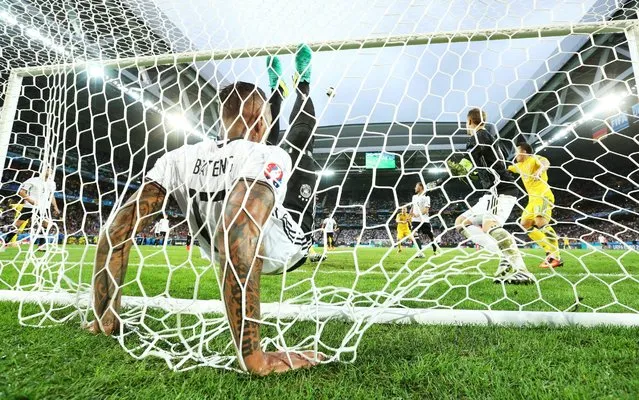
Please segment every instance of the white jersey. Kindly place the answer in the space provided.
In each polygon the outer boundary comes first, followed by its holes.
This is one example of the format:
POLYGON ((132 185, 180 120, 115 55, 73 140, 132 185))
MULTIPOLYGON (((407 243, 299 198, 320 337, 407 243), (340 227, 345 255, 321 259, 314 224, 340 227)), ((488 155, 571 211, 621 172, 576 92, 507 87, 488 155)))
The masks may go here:
POLYGON ((412 200, 412 222, 429 222, 429 218, 428 213, 423 213, 420 211, 424 208, 430 208, 431 204, 430 197, 424 193, 413 195, 412 200))
POLYGON ((169 231, 169 221, 167 218, 163 218, 156 223, 154 233, 157 234, 165 233, 169 231))
POLYGON ((23 208, 30 208, 39 210, 41 212, 45 212, 49 210, 56 187, 55 181, 52 178, 47 181, 38 176, 30 178, 21 185, 20 190, 24 190, 27 192, 27 196, 32 198, 37 204, 33 205, 27 201, 23 201, 23 208))
POLYGON ((203 251, 210 256, 218 251, 212 252, 213 244, 213 237, 223 209, 224 201, 228 193, 239 179, 246 178, 247 185, 257 181, 267 184, 273 191, 275 196, 275 207, 262 232, 263 256, 263 273, 280 273, 294 265, 305 256, 311 244, 282 204, 286 192, 287 182, 291 174, 291 158, 285 151, 278 147, 252 142, 242 139, 237 139, 223 143, 207 140, 194 145, 183 146, 162 156, 148 173, 146 178, 161 185, 177 202, 182 210, 188 217, 189 229, 198 240, 203 251))
POLYGON ((599 237, 599 242, 602 243, 607 243, 607 238, 605 236, 601 235, 599 237))
POLYGON ((329 218, 324 219, 322 223, 324 227, 324 231, 327 233, 333 233, 335 232, 335 228, 337 224, 335 220, 331 217, 327 217, 329 218))

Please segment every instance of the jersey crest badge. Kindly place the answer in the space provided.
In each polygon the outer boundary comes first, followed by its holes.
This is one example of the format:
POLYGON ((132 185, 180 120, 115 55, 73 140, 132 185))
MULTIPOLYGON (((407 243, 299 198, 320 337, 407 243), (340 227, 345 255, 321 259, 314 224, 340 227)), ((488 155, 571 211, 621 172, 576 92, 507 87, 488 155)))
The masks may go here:
POLYGON ((304 199, 308 199, 311 196, 312 190, 311 186, 307 184, 303 184, 300 188, 300 194, 304 199))

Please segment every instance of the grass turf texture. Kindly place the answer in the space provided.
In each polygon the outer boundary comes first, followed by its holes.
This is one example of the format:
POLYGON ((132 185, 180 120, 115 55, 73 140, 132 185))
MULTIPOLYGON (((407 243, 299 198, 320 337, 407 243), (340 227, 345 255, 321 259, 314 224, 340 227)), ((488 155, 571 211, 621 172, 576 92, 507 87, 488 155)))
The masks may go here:
MULTIPOLYGON (((315 369, 259 379, 235 373, 203 368, 181 373, 170 372, 161 360, 151 358, 139 361, 127 356, 117 342, 109 338, 91 336, 79 330, 76 323, 45 329, 24 328, 17 323, 17 304, 0 302, 0 398, 256 398, 523 398, 635 398, 639 392, 638 329, 610 328, 525 328, 452 326, 376 325, 368 330, 358 350, 358 357, 354 364, 329 364, 315 369)), ((558 271, 563 276, 533 268, 539 260, 528 256, 530 266, 542 280, 538 289, 534 286, 508 288, 493 284, 480 273, 493 274, 495 261, 479 264, 474 260, 451 264, 451 260, 465 255, 456 250, 430 260, 431 265, 416 259, 408 265, 412 270, 449 271, 445 278, 406 304, 423 307, 456 305, 460 307, 485 308, 480 302, 501 310, 517 308, 511 299, 524 302, 540 295, 556 307, 571 307, 577 297, 584 298, 577 312, 614 303, 613 292, 622 304, 637 308, 639 263, 637 253, 572 251, 564 255, 569 265, 558 271), (450 273, 450 268, 465 269, 464 273, 450 273)), ((169 248, 165 256, 159 248, 143 247, 130 260, 133 267, 143 256, 146 263, 157 267, 144 268, 136 281, 137 268, 130 268, 128 275, 135 283, 127 287, 126 294, 135 295, 143 288, 149 296, 168 291, 174 297, 191 297, 195 277, 200 275, 198 298, 219 298, 212 270, 203 268, 207 263, 194 256, 192 268, 187 262, 184 248, 169 248), (183 265, 170 273, 165 266, 167 258, 173 265, 183 265)), ((396 284, 376 267, 356 281, 353 271, 354 257, 352 252, 336 252, 320 267, 315 284, 354 287, 362 292, 396 284)), ((67 275, 89 280, 94 249, 68 247, 68 266, 67 275)), ((6 285, 15 284, 18 266, 24 254, 11 249, 0 255, 3 268, 0 277, 6 285)), ((373 267, 385 255, 386 249, 360 249, 356 255, 361 272, 373 267)), ((277 300, 281 283, 278 277, 263 277, 265 301, 277 300)), ((391 254, 382 261, 386 271, 399 271, 410 253, 391 254)), ((306 264, 302 270, 289 274, 286 280, 301 281, 310 277, 314 265, 306 264)), ((548 309, 543 302, 531 302, 525 309, 548 309)), ((606 307, 604 311, 625 311, 619 305, 606 307)), ((26 275, 20 283, 25 284, 34 278, 26 275)), ((409 274, 404 270, 398 277, 409 274)))
MULTIPOLYGON (((356 251, 347 248, 335 251, 315 270, 316 265, 308 262, 299 270, 286 274, 285 300, 310 291, 312 287, 331 288, 321 300, 329 302, 339 302, 352 291, 364 294, 376 291, 375 301, 383 301, 387 295, 419 277, 421 282, 405 293, 400 304, 407 307, 477 309, 544 311, 560 310, 565 311, 633 312, 639 308, 639 254, 635 251, 612 250, 605 252, 590 250, 573 250, 562 252, 567 266, 554 270, 536 268, 543 254, 540 250, 527 250, 525 258, 530 270, 539 278, 539 284, 524 287, 493 284, 491 278, 497 266, 497 259, 479 259, 475 250, 448 249, 438 256, 406 262, 414 252, 411 248, 400 254, 383 248, 361 248, 356 251)), ((132 296, 154 296, 163 295, 177 298, 220 299, 213 268, 195 252, 190 259, 184 247, 168 247, 164 252, 161 247, 143 246, 134 249, 131 255, 124 294, 132 296), (144 268, 138 268, 142 259, 144 268)), ((26 250, 10 249, 0 255, 0 289, 8 289, 18 283, 18 272, 22 267, 26 273, 19 278, 20 287, 27 288, 36 281, 33 267, 23 267, 26 250)), ((66 246, 65 275, 73 282, 90 283, 95 247, 66 246)), ((262 277, 262 302, 278 302, 282 293, 282 275, 262 277)), ((52 280, 57 280, 62 255, 57 255, 42 264, 50 267, 51 273, 38 273, 52 280)), ((357 305, 368 306, 372 300, 360 295, 356 300, 357 305)))
POLYGON ((161 360, 151 358, 139 361, 125 355, 116 341, 103 336, 92 336, 68 324, 48 329, 23 328, 16 321, 17 304, 0 302, 0 398, 46 398, 191 399, 208 398, 321 399, 393 398, 438 399, 446 398, 499 399, 521 398, 544 399, 571 398, 635 398, 639 392, 638 329, 618 328, 533 328, 425 326, 408 325, 402 326, 377 325, 370 328, 359 349, 359 357, 354 364, 331 364, 304 371, 296 371, 282 375, 259 378, 208 368, 201 368, 181 373, 170 372, 161 360))

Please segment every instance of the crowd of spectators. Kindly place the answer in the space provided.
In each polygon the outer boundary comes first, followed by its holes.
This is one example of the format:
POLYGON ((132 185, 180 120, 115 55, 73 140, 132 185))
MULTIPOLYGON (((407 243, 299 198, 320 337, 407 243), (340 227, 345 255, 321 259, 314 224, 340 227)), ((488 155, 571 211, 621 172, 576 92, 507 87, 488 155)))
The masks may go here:
MULTIPOLYGON (((556 192, 555 229, 560 237, 568 237, 574 241, 597 242, 601 233, 611 241, 631 242, 639 239, 639 221, 636 217, 639 212, 636 199, 639 190, 626 180, 618 179, 610 182, 611 187, 603 187, 597 184, 565 188, 556 192)), ((318 197, 316 212, 316 240, 322 242, 319 228, 323 219, 332 215, 337 221, 341 229, 337 235, 337 244, 349 245, 379 241, 394 242, 396 225, 394 219, 399 208, 410 204, 410 193, 406 192, 393 197, 391 190, 385 190, 386 196, 371 196, 365 191, 353 191, 339 199, 318 197)), ((61 233, 70 236, 97 236, 108 218, 117 199, 127 198, 139 187, 133 184, 124 193, 124 185, 115 183, 112 179, 96 181, 95 177, 80 176, 77 172, 64 175, 58 172, 55 177, 58 192, 56 196, 60 209, 65 211, 58 223, 61 233)), ((430 193, 432 205, 431 210, 432 221, 435 235, 442 246, 455 246, 464 241, 463 237, 453 229, 455 218, 466 209, 468 203, 462 200, 450 202, 446 199, 464 198, 464 196, 444 195, 440 189, 430 193)), ((8 203, 19 200, 16 193, 20 183, 34 175, 32 171, 7 169, 3 175, 3 190, 0 194, 0 223, 6 227, 12 222, 14 214, 8 203)), ((189 230, 183 215, 174 202, 169 202, 165 211, 170 221, 172 237, 185 239, 189 230)), ((521 208, 516 207, 511 216, 507 227, 524 239, 525 235, 517 223, 521 208)), ((138 234, 142 237, 153 237, 153 223, 138 234)), ((523 200, 518 207, 526 205, 523 200)))

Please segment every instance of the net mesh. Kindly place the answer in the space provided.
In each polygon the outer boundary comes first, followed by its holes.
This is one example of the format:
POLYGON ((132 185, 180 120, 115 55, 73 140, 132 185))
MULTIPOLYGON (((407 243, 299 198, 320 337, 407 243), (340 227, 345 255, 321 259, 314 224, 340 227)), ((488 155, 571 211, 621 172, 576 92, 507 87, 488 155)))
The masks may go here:
MULTIPOLYGON (((311 93, 319 126, 313 133, 318 184, 312 188, 316 201, 314 234, 319 256, 295 271, 262 278, 262 348, 283 351, 319 350, 330 361, 353 361, 365 331, 372 323, 404 320, 403 310, 417 309, 637 313, 638 270, 637 179, 639 144, 636 124, 639 113, 631 55, 636 53, 632 24, 620 24, 637 18, 634 1, 534 1, 513 5, 467 1, 402 1, 302 2, 282 10, 252 0, 240 6, 171 1, 111 0, 78 2, 0 2, 0 40, 5 108, 1 119, 11 121, 3 139, 7 145, 0 195, 5 246, 0 258, 0 287, 4 297, 21 300, 19 319, 26 325, 37 326, 92 320, 91 281, 98 237, 117 210, 139 187, 160 156, 183 146, 217 138, 220 133, 218 89, 238 80, 252 82, 269 91, 265 55, 279 53, 285 79, 291 87, 296 43, 313 43, 311 93), (500 257, 473 245, 455 230, 455 219, 481 197, 468 178, 451 176, 446 162, 466 150, 466 113, 473 106, 482 107, 509 161, 513 159, 516 144, 525 141, 550 161, 549 182, 556 198, 552 223, 562 245, 563 269, 536 269, 545 257, 517 222, 528 199, 523 191, 505 226, 513 234, 537 283, 524 288, 492 283, 500 257), (397 256, 396 213, 410 201, 417 181, 425 182, 431 201, 430 215, 439 253, 422 258, 411 248, 397 256), (29 178, 43 175, 52 169, 59 217, 51 207, 41 206, 24 226, 14 226, 25 207, 19 193, 29 178), (13 68, 44 67, 60 64, 71 66, 23 71, 15 111, 8 106, 8 75, 13 68), (336 250, 327 251, 320 225, 330 215, 337 221, 336 250), (571 27, 551 36, 552 26, 571 27)), ((122 331, 115 337, 133 357, 158 356, 176 371, 203 365, 237 370, 236 355, 220 295, 219 268, 195 248, 185 250, 191 228, 178 204, 169 197, 161 210, 170 221, 169 235, 157 238, 150 225, 134 236, 123 292, 122 331)), ((295 93, 282 103, 281 130, 287 132, 295 93)))

